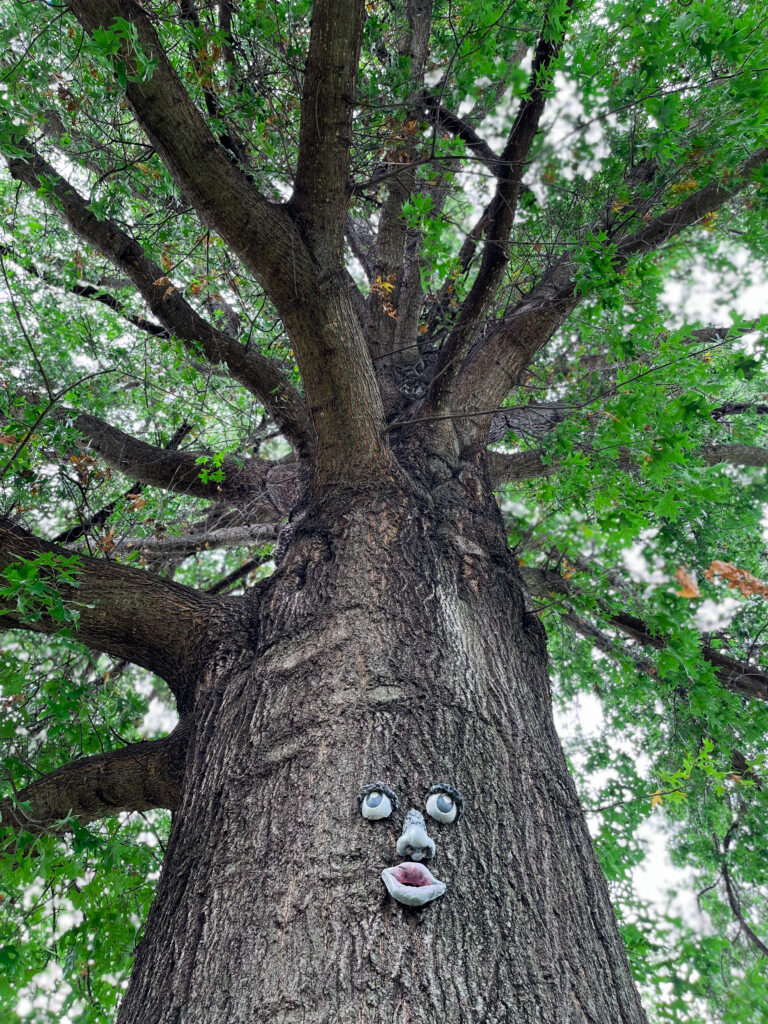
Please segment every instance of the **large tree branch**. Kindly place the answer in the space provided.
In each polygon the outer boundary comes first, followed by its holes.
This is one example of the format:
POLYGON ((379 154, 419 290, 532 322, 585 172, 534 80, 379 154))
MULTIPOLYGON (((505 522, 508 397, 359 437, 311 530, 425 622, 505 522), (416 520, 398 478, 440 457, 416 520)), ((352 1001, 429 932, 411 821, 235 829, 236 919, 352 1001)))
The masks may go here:
POLYGON ((511 433, 518 437, 540 439, 548 434, 573 412, 572 407, 563 403, 532 403, 528 405, 512 407, 499 410, 494 414, 487 436, 488 443, 493 444, 504 440, 507 434, 511 433))
POLYGON ((726 416, 741 414, 745 414, 764 415, 768 414, 768 404, 763 404, 751 402, 727 402, 713 410, 711 414, 714 419, 720 419, 726 416))
POLYGON ((499 157, 469 122, 449 110, 442 105, 438 97, 426 90, 422 94, 421 100, 428 113, 429 120, 453 136, 462 140, 471 154, 482 162, 495 176, 503 174, 503 169, 500 165, 499 157))
MULTIPOLYGON (((498 183, 495 194, 487 210, 481 218, 486 237, 478 272, 452 331, 442 346, 427 392, 425 406, 429 414, 442 413, 447 407, 454 381, 459 374, 462 362, 497 291, 508 259, 507 244, 514 221, 522 188, 522 179, 545 105, 548 74, 560 51, 564 29, 558 19, 557 31, 549 15, 535 52, 528 92, 521 102, 506 144, 497 164, 498 183)), ((570 11, 572 0, 568 0, 565 12, 558 12, 561 17, 570 11)))
POLYGON ((62 821, 73 817, 82 825, 97 819, 123 812, 144 811, 157 808, 176 809, 183 778, 188 728, 180 726, 164 739, 131 744, 113 751, 79 759, 45 775, 16 793, 14 798, 0 799, 0 828, 31 833, 59 832, 66 828, 62 821))
POLYGON ((365 12, 365 0, 314 0, 309 48, 303 86, 299 148, 293 203, 312 234, 314 247, 321 257, 341 264, 349 172, 354 99, 365 12))
MULTIPOLYGON (((536 403, 497 410, 493 415, 487 438, 489 445, 501 441, 510 433, 528 439, 541 439, 558 426, 566 417, 587 407, 591 401, 603 400, 614 396, 618 391, 615 381, 616 371, 627 366, 626 362, 609 362, 603 353, 585 355, 579 359, 577 365, 586 375, 599 374, 601 382, 598 393, 591 398, 574 405, 562 402, 536 403)), ((689 342, 713 347, 729 339, 735 340, 755 330, 756 321, 738 326, 713 326, 691 329, 681 341, 684 345, 689 342)), ((747 403, 728 402, 710 411, 712 419, 717 420, 729 415, 744 413, 768 414, 768 405, 747 403)), ((655 368, 649 363, 648 373, 655 368)))
MULTIPOLYGON (((88 447, 103 458, 111 467, 145 485, 152 486, 193 497, 242 505, 252 500, 263 492, 267 473, 273 464, 259 459, 239 460, 227 455, 215 468, 221 471, 222 477, 214 470, 211 456, 199 451, 179 451, 172 447, 162 448, 147 443, 88 413, 75 413, 58 405, 51 408, 50 415, 57 420, 71 424, 84 438, 88 447), (204 472, 209 463, 209 472, 204 472)), ((24 398, 36 404, 43 404, 42 399, 29 391, 20 391, 24 398)), ((9 403, 12 414, 23 408, 9 403)))
POLYGON ((224 363, 233 377, 256 395, 290 440, 300 448, 306 447, 309 428, 305 404, 290 383, 280 365, 255 351, 251 351, 204 320, 172 285, 163 268, 146 257, 140 243, 108 219, 100 220, 91 212, 85 199, 38 154, 27 140, 21 140, 18 145, 26 154, 6 157, 11 176, 36 190, 46 186, 45 191, 77 234, 100 251, 129 277, 157 319, 172 333, 183 340, 196 355, 199 349, 211 363, 224 363))
MULTIPOLYGON (((73 543, 90 532, 96 527, 102 526, 114 512, 120 501, 124 501, 141 493, 144 485, 139 481, 134 481, 118 498, 114 499, 97 511, 81 519, 77 525, 66 529, 53 538, 53 542, 63 544, 73 543)), ((191 426, 185 422, 174 434, 169 442, 164 446, 165 450, 176 451, 184 438, 191 430, 191 426)))
MULTIPOLYGON (((80 556, 78 567, 74 570, 77 587, 60 581, 55 565, 39 569, 49 592, 60 598, 66 612, 77 616, 71 627, 71 636, 92 648, 129 661, 156 673, 166 680, 174 693, 182 713, 187 710, 207 653, 207 634, 213 619, 222 608, 220 601, 155 575, 103 559, 80 556)), ((0 519, 0 573, 16 563, 35 560, 42 555, 70 558, 72 552, 42 540, 6 519, 0 519)), ((23 613, 11 597, 4 597, 0 623, 8 628, 17 628, 50 635, 61 631, 63 623, 50 616, 45 600, 23 613)))
MULTIPOLYGON (((264 286, 284 323, 296 354, 316 435, 315 481, 320 486, 329 481, 379 475, 391 462, 386 441, 381 401, 358 315, 349 276, 343 265, 340 233, 338 258, 329 260, 327 252, 315 252, 296 207, 271 203, 258 192, 214 138, 167 58, 148 16, 136 0, 69 0, 68 6, 88 32, 109 27, 118 18, 127 19, 135 29, 138 49, 156 63, 150 78, 145 76, 132 44, 123 41, 120 54, 127 71, 126 95, 136 116, 155 149, 200 214, 264 286)), ((329 0, 315 9, 322 22, 322 11, 344 18, 339 0, 329 0)), ((339 68, 326 66, 325 73, 340 86, 339 68)), ((354 10, 362 16, 363 0, 355 0, 354 10)), ((284 400, 285 389, 277 387, 278 400, 284 400)))
POLYGON ((713 445, 697 450, 694 454, 704 461, 706 465, 712 466, 724 463, 739 466, 754 466, 761 467, 768 466, 768 449, 756 446, 733 444, 723 444, 721 445, 713 445))
POLYGON ((487 457, 490 480, 493 488, 497 489, 506 483, 519 482, 524 480, 545 477, 551 475, 560 468, 560 462, 553 460, 546 464, 543 460, 544 452, 536 450, 530 450, 507 454, 488 452, 487 457))
POLYGON ((241 505, 251 500, 263 491, 265 477, 270 464, 257 459, 238 460, 227 455, 216 467, 224 476, 220 479, 210 479, 211 475, 218 477, 211 466, 209 473, 204 472, 205 466, 212 463, 212 456, 196 451, 172 451, 151 445, 134 437, 87 413, 80 413, 74 420, 74 427, 86 437, 89 447, 103 457, 112 467, 144 484, 199 498, 241 505))
MULTIPOLYGON (((369 343, 378 360, 379 378, 384 388, 391 363, 416 363, 420 358, 418 346, 414 344, 423 298, 419 261, 423 240, 420 230, 408 226, 403 211, 404 204, 417 192, 432 199, 432 213, 439 214, 446 197, 442 173, 434 184, 416 180, 419 166, 417 133, 408 129, 416 127, 423 113, 422 93, 432 18, 432 0, 404 0, 405 23, 395 39, 399 60, 407 59, 411 93, 404 105, 404 125, 397 143, 397 172, 388 174, 386 195, 381 210, 374 250, 375 269, 380 280, 379 287, 372 287, 368 301, 369 343)), ((399 394, 393 404, 398 408, 401 401, 399 394)))
POLYGON ((768 147, 763 147, 750 154, 725 180, 716 180, 697 190, 680 203, 652 219, 642 228, 623 239, 617 247, 617 262, 620 267, 624 267, 632 254, 648 252, 658 248, 661 244, 720 208, 741 191, 751 180, 752 173, 768 161, 768 147))
POLYGON ((125 40, 121 43, 120 58, 125 62, 127 99, 152 145, 204 220, 226 240, 267 288, 279 307, 297 296, 292 271, 297 259, 301 260, 304 247, 289 215, 282 206, 269 202, 233 162, 228 152, 217 141, 187 92, 167 57, 146 11, 136 0, 68 0, 67 6, 86 30, 109 29, 118 18, 128 21, 136 31, 136 50, 125 40), (150 76, 145 75, 138 53, 156 62, 150 76))
MULTIPOLYGON (((528 450, 509 454, 493 452, 488 453, 489 474, 493 488, 497 488, 507 483, 549 476, 568 465, 561 460, 554 459, 544 463, 545 452, 541 450, 528 450)), ((708 467, 723 464, 764 467, 768 465, 768 449, 756 446, 723 444, 707 446, 693 452, 694 457, 701 459, 708 467)), ((639 471, 640 465, 628 458, 619 457, 619 467, 633 471, 639 471)))
POLYGON ((591 641, 596 648, 609 656, 615 661, 627 661, 639 671, 655 677, 658 673, 657 667, 652 659, 640 653, 640 648, 629 649, 614 635, 609 635, 571 610, 560 615, 561 621, 575 631, 591 641))
MULTIPOLYGON (((768 674, 755 667, 743 663, 703 643, 700 649, 704 659, 711 664, 721 685, 739 694, 753 698, 768 701, 768 674)), ((607 611, 605 619, 606 623, 644 646, 661 651, 670 644, 669 638, 653 632, 643 620, 627 613, 614 613, 607 611)), ((573 589, 572 584, 557 572, 524 566, 521 570, 527 588, 534 594, 548 599, 557 594, 567 597, 572 596, 573 589)), ((568 623, 593 640, 601 632, 568 605, 565 611, 568 623)), ((602 633, 604 640, 600 645, 601 649, 608 650, 611 642, 609 637, 602 633)))
MULTIPOLYGON (((504 318, 498 326, 490 330, 472 348, 462 366, 452 394, 452 410, 458 414, 499 406, 526 366, 547 342, 582 299, 576 292, 577 262, 569 255, 565 255, 550 267, 542 279, 504 318)), ((617 273, 624 269, 633 255, 649 252, 715 211, 750 184, 753 172, 768 161, 768 146, 752 153, 729 177, 726 184, 715 182, 705 186, 619 242, 612 257, 612 266, 617 273)), ((489 427, 490 419, 473 419, 472 436, 484 435, 489 427)))
MULTIPOLYGON (((706 645, 702 645, 701 654, 713 667, 718 680, 729 689, 741 694, 763 700, 768 700, 768 675, 756 668, 745 664, 706 645)), ((609 616, 608 622, 624 633, 646 646, 662 649, 668 646, 668 639, 652 633, 647 625, 640 619, 625 613, 609 616)))
POLYGON ((265 544, 276 540, 285 523, 262 523, 245 526, 233 526, 207 531, 177 535, 167 535, 161 538, 141 537, 119 539, 115 547, 115 551, 134 550, 148 556, 167 558, 184 558, 203 551, 219 548, 247 547, 257 544, 265 544))

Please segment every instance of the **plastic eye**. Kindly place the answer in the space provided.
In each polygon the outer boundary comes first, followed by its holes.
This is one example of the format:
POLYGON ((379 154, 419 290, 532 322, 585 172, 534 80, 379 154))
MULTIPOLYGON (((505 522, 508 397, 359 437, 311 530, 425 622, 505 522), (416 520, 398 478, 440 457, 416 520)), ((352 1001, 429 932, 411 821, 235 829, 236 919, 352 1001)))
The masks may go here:
POLYGON ((382 783, 376 783, 364 787, 358 797, 358 803, 362 816, 369 820, 377 820, 386 818, 391 815, 393 808, 397 809, 397 798, 391 789, 382 783))
POLYGON ((437 820, 446 823, 453 822, 457 816, 458 810, 456 805, 452 798, 443 792, 431 794, 426 803, 426 808, 428 815, 437 820))
POLYGON ((392 812, 391 802, 383 792, 374 790, 363 799, 361 806, 361 812, 363 816, 368 819, 375 820, 388 817, 392 812))
POLYGON ((439 785, 432 787, 427 795, 426 808, 427 814, 437 821, 448 823, 454 822, 461 813, 463 801, 460 794, 452 787, 445 785, 439 785))

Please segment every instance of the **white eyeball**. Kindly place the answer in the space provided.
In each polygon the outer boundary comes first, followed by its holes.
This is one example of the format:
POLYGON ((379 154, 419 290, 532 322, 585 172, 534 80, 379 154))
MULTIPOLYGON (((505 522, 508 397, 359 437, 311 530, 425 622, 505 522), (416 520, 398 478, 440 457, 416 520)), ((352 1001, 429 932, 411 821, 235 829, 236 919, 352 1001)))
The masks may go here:
POLYGON ((363 796, 360 806, 361 812, 364 818, 371 820, 383 819, 389 817, 392 812, 392 804, 389 798, 383 790, 378 790, 374 789, 363 796))
POLYGON ((436 820, 445 823, 451 823, 457 818, 459 811, 459 807, 457 803, 451 795, 444 791, 436 791, 429 794, 427 799, 426 806, 427 814, 436 820))

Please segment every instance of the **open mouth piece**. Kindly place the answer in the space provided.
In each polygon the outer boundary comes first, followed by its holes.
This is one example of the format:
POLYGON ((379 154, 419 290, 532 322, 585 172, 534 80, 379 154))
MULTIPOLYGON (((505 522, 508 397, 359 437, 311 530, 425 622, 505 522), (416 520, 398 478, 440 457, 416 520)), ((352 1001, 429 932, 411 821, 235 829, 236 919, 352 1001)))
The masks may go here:
POLYGON ((388 891, 397 901, 409 906, 421 906, 443 895, 446 890, 446 885, 434 877, 428 869, 422 864, 414 862, 405 862, 397 866, 384 869, 381 876, 388 891))

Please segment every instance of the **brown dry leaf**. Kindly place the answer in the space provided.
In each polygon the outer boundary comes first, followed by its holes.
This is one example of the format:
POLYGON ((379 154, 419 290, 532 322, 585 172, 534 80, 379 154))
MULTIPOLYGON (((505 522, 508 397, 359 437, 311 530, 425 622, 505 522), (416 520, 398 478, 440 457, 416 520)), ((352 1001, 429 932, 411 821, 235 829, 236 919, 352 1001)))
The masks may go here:
POLYGON ((129 493, 126 497, 130 500, 132 509, 136 511, 142 510, 147 504, 147 499, 139 493, 129 493))
POLYGON ((170 284, 169 278, 165 275, 152 282, 154 286, 165 286, 170 284))
POLYGON ((677 596, 689 599, 701 596, 699 589, 694 579, 686 569, 680 567, 675 570, 675 579, 681 585, 682 589, 677 592, 677 596))
POLYGON ((13 435, 7 434, 2 434, 0 437, 0 444, 9 445, 14 445, 17 443, 17 439, 13 435))
POLYGON ((670 186, 670 192, 675 195, 682 194, 687 195, 694 191, 698 188, 698 182, 694 179, 688 178, 670 186))
POLYGON ((768 585, 747 571, 739 568, 729 563, 714 559, 704 574, 709 580, 714 582, 715 575, 719 575, 728 582, 729 589, 737 589, 744 596, 760 595, 768 599, 768 585))
POLYGON ((115 546, 114 533, 114 527, 98 541, 98 548, 105 553, 109 553, 115 546))

